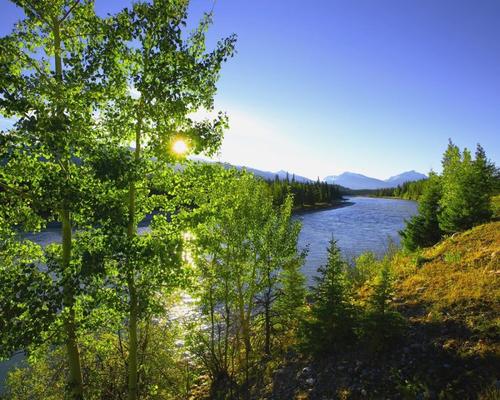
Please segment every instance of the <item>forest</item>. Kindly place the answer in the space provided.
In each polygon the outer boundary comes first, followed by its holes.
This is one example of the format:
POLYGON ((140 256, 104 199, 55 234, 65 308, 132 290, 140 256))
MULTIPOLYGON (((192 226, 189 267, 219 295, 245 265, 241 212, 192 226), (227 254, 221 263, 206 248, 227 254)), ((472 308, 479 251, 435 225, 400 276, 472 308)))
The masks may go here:
MULTIPOLYGON (((428 378, 423 363, 416 369, 406 369, 406 357, 416 348, 401 353, 397 346, 416 332, 401 290, 418 287, 405 279, 420 279, 426 264, 451 259, 457 266, 464 256, 457 252, 431 257, 424 249, 453 237, 466 241, 469 229, 479 229, 490 247, 498 244, 498 219, 492 197, 499 192, 499 171, 479 144, 474 156, 450 142, 443 156, 443 174, 431 173, 428 180, 403 185, 386 195, 419 200, 419 211, 402 232, 403 249, 391 248, 383 258, 365 252, 351 265, 344 258, 334 237, 329 243, 327 259, 309 288, 302 269, 307 252, 297 246, 301 225, 292 212, 305 208, 338 203, 342 197, 342 188, 322 182, 302 183, 291 180, 266 182, 247 172, 189 160, 189 154, 213 154, 220 148, 229 120, 225 112, 198 121, 192 114, 200 110, 213 111, 217 85, 224 66, 236 53, 237 36, 222 37, 211 49, 206 42, 213 15, 208 12, 191 33, 185 31, 189 1, 137 2, 105 18, 96 14, 91 0, 16 1, 26 17, 13 27, 11 34, 0 39, 0 115, 15 122, 0 134, 0 356, 4 361, 21 354, 24 361, 10 371, 0 398, 13 400, 34 399, 205 399, 382 398, 378 395, 411 398, 469 398, 486 388, 489 394, 498 361, 493 350, 498 340, 490 312, 495 302, 483 296, 480 322, 467 315, 471 336, 472 371, 450 383, 444 372, 428 378), (40 232, 50 226, 59 229, 59 239, 43 246, 26 234, 40 232), (383 366, 380 375, 362 366, 372 360, 383 366), (333 386, 320 374, 332 375, 340 377, 333 386)), ((436 304, 432 315, 434 327, 452 306, 436 304)), ((487 246, 480 257, 492 257, 484 271, 496 270, 498 261, 487 246)), ((493 296, 499 288, 486 278, 481 284, 493 296)), ((463 368, 459 359, 452 368, 463 368)))
POLYGON ((370 190, 357 190, 345 189, 343 192, 348 195, 357 195, 379 197, 391 197, 404 199, 409 200, 418 200, 422 194, 427 181, 426 179, 406 182, 402 184, 392 188, 385 188, 370 190))
POLYGON ((340 186, 318 181, 314 182, 295 182, 294 177, 290 180, 288 176, 282 181, 278 177, 273 181, 268 181, 273 198, 274 203, 278 205, 283 203, 287 196, 292 195, 293 206, 294 210, 300 210, 320 208, 341 204, 343 191, 340 186))

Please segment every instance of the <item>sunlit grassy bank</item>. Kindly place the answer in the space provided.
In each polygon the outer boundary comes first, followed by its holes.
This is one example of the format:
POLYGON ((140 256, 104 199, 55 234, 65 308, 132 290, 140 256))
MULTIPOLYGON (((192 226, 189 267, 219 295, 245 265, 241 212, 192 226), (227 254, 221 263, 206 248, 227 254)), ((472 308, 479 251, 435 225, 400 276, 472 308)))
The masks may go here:
MULTIPOLYGON (((423 251, 411 253, 397 252, 392 259, 391 264, 395 278, 394 293, 390 307, 404 316, 405 326, 401 333, 375 351, 364 343, 357 346, 347 346, 331 356, 312 358, 296 353, 277 370, 269 398, 331 399, 335 398, 354 399, 360 398, 447 399, 498 399, 500 395, 497 373, 500 369, 499 323, 500 303, 500 222, 492 222, 452 236, 423 251)), ((358 298, 363 299, 369 292, 369 285, 363 285, 358 292, 358 298)))

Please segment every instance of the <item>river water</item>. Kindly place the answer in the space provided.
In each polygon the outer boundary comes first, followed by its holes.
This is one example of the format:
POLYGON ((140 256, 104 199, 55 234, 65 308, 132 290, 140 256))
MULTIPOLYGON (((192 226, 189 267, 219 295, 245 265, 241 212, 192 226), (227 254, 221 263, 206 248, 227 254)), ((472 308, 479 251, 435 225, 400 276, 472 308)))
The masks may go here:
POLYGON ((370 251, 381 257, 385 253, 391 241, 398 245, 400 241, 398 231, 405 227, 405 221, 417 213, 417 204, 413 201, 392 199, 361 197, 346 198, 352 205, 339 208, 304 213, 296 216, 302 223, 302 228, 299 238, 299 246, 302 250, 308 246, 309 250, 303 270, 310 283, 318 267, 326 262, 327 254, 327 249, 330 239, 335 239, 344 257, 350 262, 361 253, 370 251))
MULTIPOLYGON (((329 240, 333 237, 337 242, 345 258, 351 260, 363 252, 371 251, 380 256, 384 254, 391 240, 399 245, 399 238, 398 231, 402 229, 406 220, 415 214, 417 207, 415 202, 403 200, 360 197, 346 198, 351 205, 334 209, 307 212, 294 216, 302 222, 302 228, 299 238, 299 249, 309 248, 303 271, 311 284, 318 267, 325 263, 329 240)), ((56 241, 60 241, 60 228, 50 228, 40 232, 26 235, 27 238, 43 245, 56 241)), ((8 361, 0 363, 0 394, 2 391, 7 371, 23 359, 21 354, 8 361)), ((139 226, 139 232, 147 230, 147 223, 139 226)))

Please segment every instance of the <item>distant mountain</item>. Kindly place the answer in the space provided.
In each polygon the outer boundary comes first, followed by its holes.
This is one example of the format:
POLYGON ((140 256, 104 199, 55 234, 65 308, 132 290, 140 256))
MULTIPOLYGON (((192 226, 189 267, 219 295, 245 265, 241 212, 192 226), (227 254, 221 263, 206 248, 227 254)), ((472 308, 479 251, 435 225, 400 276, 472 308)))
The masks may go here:
POLYGON ((374 178, 369 177, 361 174, 350 172, 346 172, 335 176, 328 176, 323 179, 328 183, 340 185, 344 187, 356 190, 359 189, 376 189, 386 187, 387 183, 384 181, 374 178))
POLYGON ((278 176, 280 180, 285 180, 288 173, 288 179, 290 180, 294 179, 297 182, 313 182, 308 178, 298 175, 282 170, 275 172, 268 171, 264 171, 249 167, 245 166, 240 166, 234 165, 227 163, 221 163, 226 168, 235 168, 239 170, 245 169, 247 171, 252 173, 256 176, 258 176, 266 180, 274 180, 278 176))
POLYGON ((418 180, 426 178, 426 175, 413 171, 408 171, 391 177, 386 180, 382 180, 351 172, 345 172, 336 176, 328 176, 324 178, 325 181, 332 184, 336 184, 353 190, 366 189, 375 189, 395 187, 405 182, 418 180))
POLYGON ((423 174, 413 170, 411 170, 389 178, 384 181, 392 185, 393 186, 396 186, 402 184, 406 182, 415 181, 425 179, 427 178, 427 176, 423 174))

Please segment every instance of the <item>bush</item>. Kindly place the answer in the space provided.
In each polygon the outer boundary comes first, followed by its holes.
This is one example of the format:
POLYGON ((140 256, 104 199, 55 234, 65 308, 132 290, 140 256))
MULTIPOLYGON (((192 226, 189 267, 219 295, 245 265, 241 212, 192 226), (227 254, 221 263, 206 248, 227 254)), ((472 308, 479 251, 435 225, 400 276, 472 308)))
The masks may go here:
MULTIPOLYGON (((141 399, 175 399, 186 395, 191 378, 185 362, 176 347, 177 330, 174 325, 163 326, 153 323, 141 327, 145 338, 140 344, 140 357, 143 362, 139 377, 139 384, 141 399)), ((81 353, 85 391, 85 399, 121 399, 127 397, 127 377, 124 373, 127 354, 126 345, 115 333, 102 333, 88 332, 82 340, 81 353)), ((32 355, 25 367, 18 368, 9 373, 5 398, 11 400, 27 400, 36 399, 59 400, 67 397, 67 379, 68 369, 65 360, 65 346, 43 346, 32 355)))
POLYGON ((371 292, 366 302, 366 307, 361 326, 361 335, 373 350, 379 350, 383 348, 393 340, 400 336, 405 324, 404 318, 397 312, 391 309, 390 304, 394 295, 394 278, 391 269, 390 261, 387 257, 379 265, 379 270, 376 276, 369 285, 370 285, 371 292))
POLYGON ((377 260, 376 255, 372 252, 367 252, 360 255, 355 259, 355 263, 354 267, 348 268, 349 275, 349 279, 354 287, 357 288, 362 287, 366 283, 370 281, 374 278, 377 273, 377 260))

